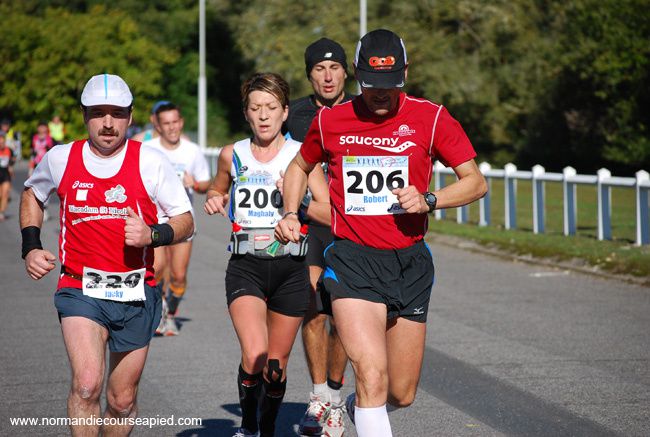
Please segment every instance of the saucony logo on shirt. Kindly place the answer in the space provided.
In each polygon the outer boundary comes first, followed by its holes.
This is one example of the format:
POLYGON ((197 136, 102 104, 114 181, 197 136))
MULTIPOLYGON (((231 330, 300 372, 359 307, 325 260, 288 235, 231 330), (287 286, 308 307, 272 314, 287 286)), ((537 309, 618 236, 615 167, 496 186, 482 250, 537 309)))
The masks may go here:
POLYGON ((379 138, 375 137, 355 136, 341 136, 339 139, 339 145, 351 144, 366 145, 375 147, 382 146, 394 147, 397 143, 398 139, 396 138, 379 138))
POLYGON ((360 136, 339 136, 339 144, 342 145, 354 144, 361 145, 370 146, 394 153, 400 153, 407 149, 417 145, 413 142, 407 141, 399 145, 397 145, 399 138, 384 138, 360 136))

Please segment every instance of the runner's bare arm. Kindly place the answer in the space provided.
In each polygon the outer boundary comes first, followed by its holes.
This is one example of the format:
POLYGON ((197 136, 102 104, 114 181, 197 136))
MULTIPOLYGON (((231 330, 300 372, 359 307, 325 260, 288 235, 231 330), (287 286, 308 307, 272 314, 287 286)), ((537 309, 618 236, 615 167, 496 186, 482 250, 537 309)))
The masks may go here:
MULTIPOLYGON (((36 198, 32 189, 27 187, 22 193, 20 207, 20 226, 23 236, 23 247, 41 246, 39 235, 43 220, 43 210, 42 203, 36 198)), ((55 268, 54 262, 56 258, 50 251, 35 247, 26 253, 23 253, 25 261, 25 267, 28 274, 33 280, 38 280, 55 268)))
POLYGON ((301 200, 306 191, 309 173, 313 170, 316 164, 306 162, 299 152, 288 166, 284 178, 284 218, 277 224, 275 231, 275 236, 280 242, 285 243, 289 241, 296 242, 300 241, 300 225, 297 214, 301 200))
POLYGON ((305 212, 308 218, 321 224, 329 226, 331 223, 331 207, 329 199, 329 191, 325 175, 322 166, 316 165, 313 170, 309 173, 308 182, 308 187, 312 194, 312 198, 305 212))
POLYGON ((174 238, 172 244, 184 241, 191 237, 194 232, 195 225, 193 217, 190 212, 186 212, 175 216, 171 217, 167 223, 173 228, 174 232, 174 238))
MULTIPOLYGON (((436 209, 451 208, 465 205, 483 197, 487 191, 487 184, 484 177, 473 159, 452 168, 458 177, 457 181, 439 190, 434 192, 437 198, 436 209)), ((409 213, 428 213, 428 207, 421 193, 412 185, 405 188, 397 189, 392 191, 397 197, 401 207, 409 213)))
POLYGON ((208 215, 220 214, 226 217, 225 207, 229 199, 228 191, 232 181, 230 170, 232 164, 233 152, 233 144, 224 147, 220 153, 217 168, 217 173, 207 190, 206 201, 204 205, 204 210, 208 215))
POLYGON ((438 200, 437 201, 436 209, 458 207, 468 204, 483 197, 487 192, 488 186, 474 159, 452 168, 458 177, 457 181, 439 190, 434 192, 438 200))

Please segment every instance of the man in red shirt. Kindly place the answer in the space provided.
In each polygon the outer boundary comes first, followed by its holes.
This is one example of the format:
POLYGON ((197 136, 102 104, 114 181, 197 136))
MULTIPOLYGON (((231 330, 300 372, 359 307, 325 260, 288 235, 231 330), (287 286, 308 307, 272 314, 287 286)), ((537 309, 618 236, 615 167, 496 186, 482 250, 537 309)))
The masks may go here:
POLYGON ((28 275, 37 281, 54 269, 56 257, 41 246, 40 233, 43 217, 43 205, 55 190, 60 200, 59 256, 61 271, 54 299, 72 371, 72 384, 68 399, 68 416, 77 419, 71 426, 72 435, 97 435, 102 431, 108 435, 128 435, 134 426, 137 413, 136 396, 150 341, 161 316, 161 298, 154 279, 153 264, 154 247, 181 242, 193 233, 191 206, 181 183, 168 160, 158 151, 126 139, 126 131, 132 119, 132 96, 127 84, 118 76, 105 74, 91 77, 80 96, 89 139, 58 146, 48 151, 25 184, 20 207, 20 223, 23 240, 22 253, 28 275), (108 364, 107 406, 103 419, 100 410, 100 399, 108 364), (157 206, 170 218, 166 224, 157 224, 157 206), (110 362, 106 363, 105 354, 107 344, 110 351, 110 362))
POLYGON ((407 95, 400 90, 405 84, 408 63, 403 42, 394 32, 381 29, 366 34, 358 44, 355 59, 355 75, 361 86, 362 95, 349 102, 321 110, 310 127, 300 152, 287 169, 284 184, 285 214, 275 231, 280 241, 298 241, 300 228, 296 212, 310 171, 320 162, 327 162, 329 167, 332 228, 335 240, 325 251, 324 285, 331 294, 333 310, 342 343, 355 371, 357 391, 348 398, 348 412, 355 423, 359 437, 392 435, 386 406, 403 407, 410 405, 414 400, 422 364, 428 307, 434 273, 431 254, 423 239, 428 227, 428 214, 437 208, 459 207, 482 197, 487 190, 487 185, 474 160, 475 152, 461 126, 443 106, 407 95), (454 169, 459 181, 434 192, 428 192, 435 158, 454 169))

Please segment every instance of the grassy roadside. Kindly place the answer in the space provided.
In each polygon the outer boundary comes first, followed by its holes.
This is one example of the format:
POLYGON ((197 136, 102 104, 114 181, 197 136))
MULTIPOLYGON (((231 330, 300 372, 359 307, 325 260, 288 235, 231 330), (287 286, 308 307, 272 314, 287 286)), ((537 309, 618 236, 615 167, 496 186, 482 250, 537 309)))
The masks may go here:
POLYGON ((494 180, 491 185, 492 201, 492 224, 487 227, 478 227, 478 204, 471 204, 470 209, 470 224, 460 225, 455 222, 456 213, 452 210, 447 211, 447 218, 442 220, 431 220, 429 230, 434 233, 470 239, 482 245, 497 249, 508 254, 524 255, 564 262, 569 262, 575 265, 596 267, 604 272, 634 276, 640 279, 647 279, 646 283, 650 286, 650 246, 637 247, 633 243, 635 232, 635 207, 633 190, 614 189, 612 193, 613 212, 612 217, 612 229, 613 241, 600 241, 596 240, 597 224, 596 213, 597 205, 595 187, 578 186, 578 230, 576 236, 567 237, 562 234, 562 193, 560 184, 546 184, 546 234, 536 235, 532 233, 532 196, 529 182, 519 181, 517 200, 517 230, 505 230, 503 226, 503 181, 494 180))

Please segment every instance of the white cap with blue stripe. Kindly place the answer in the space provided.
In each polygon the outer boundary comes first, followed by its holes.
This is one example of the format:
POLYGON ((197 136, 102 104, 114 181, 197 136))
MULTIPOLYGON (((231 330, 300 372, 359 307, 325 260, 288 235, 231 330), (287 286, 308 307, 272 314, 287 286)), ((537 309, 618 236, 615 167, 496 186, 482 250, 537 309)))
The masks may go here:
POLYGON ((86 84, 81 95, 81 105, 86 106, 111 105, 121 107, 127 107, 131 105, 133 101, 133 97, 127 84, 122 78, 116 75, 106 74, 101 74, 92 77, 86 84))

